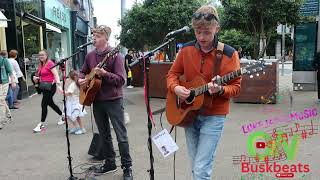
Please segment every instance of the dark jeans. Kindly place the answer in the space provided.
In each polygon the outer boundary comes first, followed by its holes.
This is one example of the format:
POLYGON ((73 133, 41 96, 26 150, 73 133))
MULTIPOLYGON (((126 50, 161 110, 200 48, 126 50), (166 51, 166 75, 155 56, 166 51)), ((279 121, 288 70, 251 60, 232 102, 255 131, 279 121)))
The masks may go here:
POLYGON ((129 144, 127 134, 127 132, 124 121, 124 116, 123 99, 122 98, 114 100, 108 101, 93 102, 93 111, 95 119, 99 132, 100 136, 103 150, 104 157, 106 158, 106 162, 115 163, 115 156, 116 156, 113 145, 111 133, 110 122, 113 126, 114 130, 116 134, 119 150, 120 152, 122 168, 127 167, 132 167, 132 160, 130 156, 129 149, 129 144))
POLYGON ((46 120, 48 110, 47 107, 50 106, 57 114, 62 115, 62 113, 59 107, 54 103, 53 98, 54 95, 56 91, 56 84, 53 84, 51 89, 50 91, 46 90, 41 90, 43 95, 42 101, 41 103, 42 111, 41 118, 41 122, 45 122, 45 118, 46 120))
POLYGON ((21 77, 19 78, 18 79, 20 88, 19 89, 17 97, 18 100, 22 100, 22 87, 21 89, 22 85, 23 81, 24 82, 22 77, 21 77))

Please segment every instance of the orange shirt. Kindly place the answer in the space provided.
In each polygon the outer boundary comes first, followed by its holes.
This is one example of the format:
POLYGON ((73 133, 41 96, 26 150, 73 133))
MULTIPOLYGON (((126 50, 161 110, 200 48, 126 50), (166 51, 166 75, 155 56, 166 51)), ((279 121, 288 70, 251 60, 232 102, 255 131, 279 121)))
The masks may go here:
POLYGON ((164 56, 164 52, 160 53, 162 52, 158 52, 156 55, 156 58, 154 58, 158 61, 164 61, 165 57, 164 56))
MULTIPOLYGON (((193 80, 194 77, 199 76, 204 76, 207 83, 210 82, 213 77, 213 69, 214 63, 216 59, 216 48, 219 41, 213 41, 213 50, 207 53, 203 53, 200 49, 198 43, 194 42, 189 43, 182 48, 167 75, 167 86, 168 90, 174 92, 174 88, 179 84, 179 77, 183 75, 187 82, 193 80), (202 54, 204 55, 203 60, 201 64, 202 54)), ((224 93, 220 96, 216 95, 212 96, 206 93, 204 98, 210 103, 204 103, 204 104, 199 114, 210 116, 208 115, 225 115, 229 113, 230 105, 230 98, 233 97, 238 96, 240 92, 241 77, 239 77, 229 82, 225 85, 223 85, 224 93)), ((224 46, 223 57, 221 60, 220 69, 219 75, 222 76, 233 71, 240 69, 240 62, 237 51, 233 48, 225 44, 224 46)))

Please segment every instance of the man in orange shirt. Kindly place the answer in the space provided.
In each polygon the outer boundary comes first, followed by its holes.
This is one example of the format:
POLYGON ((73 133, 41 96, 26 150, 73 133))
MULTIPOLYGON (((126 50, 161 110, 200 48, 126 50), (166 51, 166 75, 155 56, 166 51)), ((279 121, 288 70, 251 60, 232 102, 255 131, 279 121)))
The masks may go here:
POLYGON ((237 78, 222 85, 218 85, 215 80, 226 74, 234 71, 240 69, 240 63, 237 51, 228 45, 224 45, 222 57, 218 64, 217 56, 218 40, 216 34, 219 30, 219 21, 217 12, 215 8, 210 6, 202 6, 192 15, 192 25, 195 32, 196 41, 185 44, 179 53, 167 76, 167 84, 168 90, 174 92, 180 99, 185 100, 190 94, 190 90, 184 87, 179 85, 179 77, 183 75, 186 81, 190 81, 197 76, 202 76, 209 84, 209 93, 205 93, 205 102, 194 122, 190 126, 185 127, 186 141, 189 155, 191 162, 192 174, 194 180, 211 180, 212 168, 218 142, 222 133, 226 116, 229 112, 230 98, 239 95, 241 78, 237 78))

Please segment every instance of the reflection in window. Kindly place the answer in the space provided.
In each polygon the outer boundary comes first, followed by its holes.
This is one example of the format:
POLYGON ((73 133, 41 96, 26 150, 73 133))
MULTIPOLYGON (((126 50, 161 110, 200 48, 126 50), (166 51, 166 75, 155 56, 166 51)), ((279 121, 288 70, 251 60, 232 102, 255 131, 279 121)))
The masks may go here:
POLYGON ((20 11, 25 12, 31 14, 38 17, 41 17, 41 0, 16 0, 16 4, 17 12, 22 12, 20 11))

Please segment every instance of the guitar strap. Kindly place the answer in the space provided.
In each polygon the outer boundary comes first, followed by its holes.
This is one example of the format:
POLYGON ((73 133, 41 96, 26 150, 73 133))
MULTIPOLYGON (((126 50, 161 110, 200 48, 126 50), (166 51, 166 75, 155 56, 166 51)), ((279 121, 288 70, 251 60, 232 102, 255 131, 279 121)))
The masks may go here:
POLYGON ((220 71, 221 59, 222 61, 224 47, 224 43, 218 42, 217 48, 215 56, 216 56, 215 63, 213 69, 213 77, 216 77, 214 76, 219 75, 220 71))
MULTIPOLYGON (((215 60, 214 62, 212 78, 218 75, 219 75, 220 71, 221 62, 223 57, 224 43, 218 42, 215 54, 215 60)), ((212 102, 213 98, 217 96, 218 95, 214 94, 210 96, 207 96, 207 100, 204 101, 203 107, 207 107, 211 108, 212 106, 212 102)), ((200 112, 204 110, 201 107, 200 112)))

